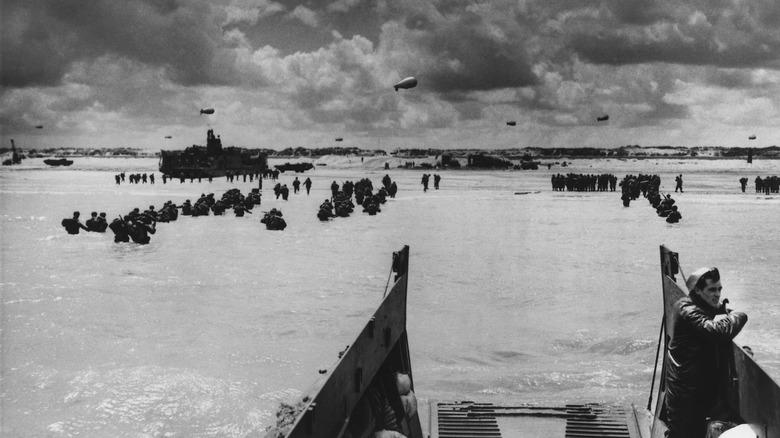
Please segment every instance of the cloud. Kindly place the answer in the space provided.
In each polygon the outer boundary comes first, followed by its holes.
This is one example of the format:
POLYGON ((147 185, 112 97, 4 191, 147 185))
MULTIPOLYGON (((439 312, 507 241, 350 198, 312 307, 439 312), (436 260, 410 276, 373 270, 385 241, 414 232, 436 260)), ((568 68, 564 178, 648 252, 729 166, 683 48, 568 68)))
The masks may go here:
POLYGON ((244 23, 255 25, 259 19, 269 17, 285 11, 284 5, 270 0, 232 0, 230 4, 225 7, 226 18, 223 24, 225 26, 233 24, 244 23))
POLYGON ((780 35, 776 30, 780 16, 780 6, 777 2, 761 1, 750 4, 725 1, 702 1, 674 2, 652 1, 644 2, 615 0, 607 3, 608 7, 596 17, 577 17, 567 21, 566 45, 585 60, 599 64, 622 65, 655 62, 662 62, 689 65, 709 65, 725 67, 754 67, 761 66, 777 68, 780 64, 780 35), (643 6, 634 9, 628 7, 636 2, 643 6))
MULTIPOLYGON (((353 136, 388 135, 478 143, 480 134, 496 140, 495 127, 515 119, 527 132, 528 141, 605 141, 604 132, 673 138, 671 133, 695 136, 709 124, 720 129, 736 120, 726 109, 743 98, 753 119, 777 113, 780 77, 780 2, 773 0, 732 1, 728 0, 450 0, 340 0, 324 3, 277 0, 107 0, 81 1, 7 0, 3 2, 1 53, 1 63, 0 121, 8 132, 23 131, 40 122, 73 134, 103 126, 108 131, 201 127, 203 120, 192 111, 208 105, 219 110, 209 121, 238 142, 311 140, 338 133, 353 136), (417 76, 418 88, 394 92, 391 85, 405 76, 417 76), (596 115, 611 114, 609 125, 595 125, 596 115), (715 103, 719 91, 735 102, 715 103)), ((516 132, 502 140, 518 141, 516 132)))
POLYGON ((355 7, 359 4, 361 0, 336 0, 328 5, 326 9, 330 12, 344 13, 349 11, 355 7))
POLYGON ((115 55, 142 62, 151 66, 163 67, 174 81, 187 85, 228 83, 232 78, 230 52, 222 50, 222 30, 219 25, 220 20, 207 2, 191 2, 128 0, 120 2, 105 0, 82 2, 77 0, 43 1, 10 0, 4 3, 2 46, 2 59, 15 61, 2 63, 2 83, 11 86, 56 85, 73 63, 106 55, 115 55))
POLYGON ((299 5, 292 11, 289 14, 290 17, 299 20, 303 23, 311 27, 317 27, 319 23, 317 13, 310 9, 302 5, 299 5))

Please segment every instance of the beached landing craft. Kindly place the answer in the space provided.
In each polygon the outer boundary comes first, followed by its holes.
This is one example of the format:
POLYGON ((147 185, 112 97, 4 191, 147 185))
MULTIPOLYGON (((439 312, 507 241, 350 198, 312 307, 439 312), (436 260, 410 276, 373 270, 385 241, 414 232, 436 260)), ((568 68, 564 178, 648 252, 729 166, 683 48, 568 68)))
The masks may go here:
POLYGON ((43 160, 45 164, 46 164, 50 166, 69 166, 73 164, 73 162, 74 161, 63 158, 60 158, 56 159, 47 159, 43 160))
POLYGON ((207 132, 207 143, 205 147, 197 145, 189 147, 182 151, 173 151, 161 150, 159 165, 159 171, 166 175, 177 178, 219 177, 228 174, 238 175, 247 174, 255 174, 267 169, 267 156, 258 150, 251 150, 243 148, 231 147, 223 148, 221 140, 217 135, 210 128, 207 132))
MULTIPOLYGON (((499 438, 503 436, 647 438, 660 438, 664 436, 663 412, 665 360, 661 364, 660 383, 655 391, 651 385, 647 408, 635 406, 617 406, 603 403, 565 404, 554 406, 539 406, 522 403, 502 406, 486 402, 460 401, 431 401, 430 406, 429 432, 423 434, 415 406, 410 408, 409 396, 413 398, 414 386, 406 327, 406 313, 409 255, 409 247, 405 246, 402 250, 393 254, 394 284, 354 342, 341 353, 337 362, 325 378, 315 395, 305 397, 296 407, 285 412, 279 418, 279 427, 266 436, 295 438, 310 437, 374 437, 379 423, 392 424, 408 438, 457 438, 474 437, 499 438), (515 421, 499 424, 500 417, 512 417, 515 421), (656 403, 655 410, 651 409, 653 399, 656 403)), ((746 433, 735 437, 780 438, 780 388, 742 348, 731 343, 730 365, 720 384, 727 389, 727 402, 733 418, 745 424, 738 427, 746 433)), ((678 255, 661 246, 661 262, 664 310, 658 353, 664 352, 671 335, 671 306, 684 294, 673 278, 679 271, 678 255)))

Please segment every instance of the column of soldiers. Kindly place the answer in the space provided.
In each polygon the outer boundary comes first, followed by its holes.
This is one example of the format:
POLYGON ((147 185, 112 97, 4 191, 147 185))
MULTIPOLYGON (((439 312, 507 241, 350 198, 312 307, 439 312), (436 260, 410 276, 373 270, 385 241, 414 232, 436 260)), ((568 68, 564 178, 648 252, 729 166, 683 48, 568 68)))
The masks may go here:
POLYGON ((611 174, 602 174, 598 175, 592 174, 579 174, 569 173, 565 175, 559 174, 551 176, 552 191, 615 191, 617 181, 617 177, 611 174))
POLYGON ((631 201, 639 198, 640 195, 645 197, 656 211, 657 215, 661 217, 665 217, 668 223, 677 223, 682 217, 675 204, 675 200, 671 198, 671 195, 662 196, 659 191, 661 181, 659 175, 645 175, 641 174, 637 176, 633 175, 626 175, 623 180, 618 184, 621 186, 621 198, 625 207, 629 206, 631 201))
MULTIPOLYGON (((755 179, 755 187, 756 193, 763 193, 767 195, 774 193, 778 193, 780 190, 780 178, 776 176, 769 176, 762 179, 759 175, 755 179)), ((745 187, 747 183, 747 177, 740 180, 742 187, 742 192, 745 192, 745 187), (741 181, 744 179, 744 182, 741 181)))

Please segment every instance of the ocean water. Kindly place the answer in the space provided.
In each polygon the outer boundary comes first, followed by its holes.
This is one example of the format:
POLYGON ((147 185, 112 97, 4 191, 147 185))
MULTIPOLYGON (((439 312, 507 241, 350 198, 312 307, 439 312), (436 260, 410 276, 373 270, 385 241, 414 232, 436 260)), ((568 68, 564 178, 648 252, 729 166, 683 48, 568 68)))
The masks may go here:
MULTIPOLYGON (((0 171, 1 316, 0 435, 12 437, 231 437, 262 436, 280 402, 296 401, 319 377, 317 369, 330 368, 380 302, 388 277, 392 252, 410 245, 408 328, 416 391, 422 403, 434 399, 538 402, 595 401, 646 404, 661 315, 659 244, 679 252, 685 274, 703 265, 720 267, 725 294, 734 308, 748 312, 750 321, 736 342, 753 347, 757 361, 780 381, 780 234, 777 221, 780 197, 752 194, 754 176, 780 175, 779 161, 673 160, 575 160, 570 166, 534 171, 442 171, 441 190, 421 191, 421 170, 381 169, 385 159, 326 158, 309 175, 314 183, 311 195, 291 194, 289 202, 274 199, 269 181, 264 182, 262 210, 281 208, 289 227, 283 232, 266 231, 258 216, 180 217, 176 223, 160 224, 149 245, 113 244, 111 233, 66 235, 59 221, 78 209, 85 220, 91 211, 106 211, 111 219, 132 209, 184 200, 237 187, 246 192, 257 183, 170 183, 150 185, 114 185, 114 172, 155 172, 156 159, 86 159, 64 169, 48 169, 38 158, 0 171), (551 192, 550 175, 557 173, 659 173, 664 191, 673 191, 675 174, 683 173, 686 193, 674 195, 684 219, 670 226, 642 199, 624 209, 617 193, 551 192), (316 219, 317 206, 329 195, 330 182, 371 178, 376 187, 386 172, 399 184, 399 194, 372 217, 360 212, 324 223, 316 219), (740 193, 738 178, 750 177, 748 193, 740 193)), ((291 187, 292 173, 279 178, 291 187)))

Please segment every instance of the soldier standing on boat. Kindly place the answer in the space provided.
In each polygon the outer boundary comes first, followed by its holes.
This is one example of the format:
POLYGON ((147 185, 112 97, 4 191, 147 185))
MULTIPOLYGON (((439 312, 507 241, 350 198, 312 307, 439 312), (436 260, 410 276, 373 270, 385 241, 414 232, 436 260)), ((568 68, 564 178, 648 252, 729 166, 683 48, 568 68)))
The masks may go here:
POLYGON ((727 300, 720 302, 722 288, 718 268, 700 268, 692 273, 685 282, 690 294, 680 299, 674 304, 673 327, 674 335, 669 344, 668 357, 669 370, 666 376, 667 389, 665 403, 669 438, 700 438, 704 436, 706 417, 716 418, 719 396, 723 389, 716 386, 724 366, 723 353, 731 341, 741 330, 747 321, 747 314, 726 308, 727 300))

